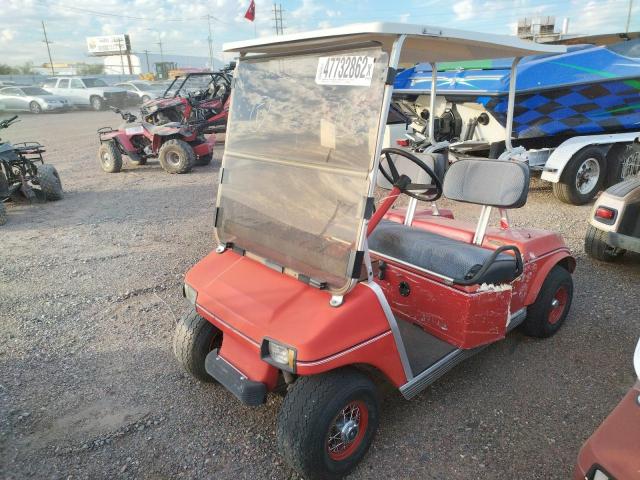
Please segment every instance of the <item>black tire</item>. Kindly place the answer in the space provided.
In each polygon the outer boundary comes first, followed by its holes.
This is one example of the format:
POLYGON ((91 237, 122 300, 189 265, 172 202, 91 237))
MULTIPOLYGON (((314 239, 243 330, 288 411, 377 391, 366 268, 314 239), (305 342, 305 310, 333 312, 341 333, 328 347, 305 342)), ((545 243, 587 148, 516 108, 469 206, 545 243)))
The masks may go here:
POLYGON ((222 332, 192 309, 177 323, 174 338, 174 354, 179 362, 187 372, 197 379, 204 382, 212 382, 215 380, 205 371, 205 357, 214 349, 220 347, 222 340, 222 332))
POLYGON ((612 262, 623 255, 627 251, 608 245, 606 241, 607 237, 607 232, 601 230, 590 224, 585 235, 584 248, 586 253, 591 257, 601 261, 612 262))
POLYGON ((600 190, 606 177, 606 161, 604 156, 600 150, 596 148, 586 148, 573 156, 563 171, 560 182, 553 183, 553 193, 562 202, 575 205, 581 205, 586 203, 593 199, 600 190), (586 177, 593 169, 584 169, 592 161, 597 162, 598 167, 598 175, 597 179, 590 188, 580 191, 578 187, 580 181, 582 186, 586 181, 586 177))
POLYGON ((6 208, 4 203, 0 200, 0 226, 4 225, 7 221, 6 208))
POLYGON ((159 152, 159 161, 163 169, 170 174, 179 174, 188 173, 192 168, 195 162, 195 155, 191 146, 187 143, 178 139, 170 139, 161 146, 159 152))
POLYGON ((571 274, 560 265, 555 265, 547 276, 534 303, 527 308, 527 317, 520 327, 523 333, 529 336, 541 338, 546 338, 555 334, 561 327, 570 309, 573 295, 573 282, 571 274))
POLYGON ((44 164, 37 167, 37 183, 44 195, 46 200, 56 201, 62 199, 64 195, 62 185, 59 174, 54 166, 49 164, 44 164))
POLYGON ((278 416, 276 436, 279 450, 285 461, 306 479, 338 479, 352 471, 365 455, 375 435, 378 425, 378 403, 375 385, 367 376, 354 369, 346 368, 315 376, 299 378, 290 388, 284 400, 278 416), (349 453, 345 458, 335 459, 330 455, 330 432, 339 432, 331 427, 339 424, 340 414, 348 405, 356 405, 360 414, 360 423, 366 423, 364 430, 357 429, 353 442, 346 444, 346 450, 341 453, 349 453))
POLYGON ((34 101, 32 101, 29 105, 29 109, 32 114, 38 114, 42 113, 42 108, 38 102, 34 101))
POLYGON ((90 104, 93 110, 98 111, 100 111, 104 109, 105 103, 101 96, 92 96, 90 99, 90 104))
POLYGON ((214 155, 210 154, 208 155, 201 156, 196 159, 195 164, 197 166, 205 166, 210 164, 214 155))
POLYGON ((0 169, 0 200, 1 202, 4 197, 9 197, 9 183, 1 166, 0 169))
POLYGON ((113 140, 101 142, 97 153, 97 157, 103 171, 107 173, 117 173, 121 171, 122 167, 122 157, 118 147, 113 140))

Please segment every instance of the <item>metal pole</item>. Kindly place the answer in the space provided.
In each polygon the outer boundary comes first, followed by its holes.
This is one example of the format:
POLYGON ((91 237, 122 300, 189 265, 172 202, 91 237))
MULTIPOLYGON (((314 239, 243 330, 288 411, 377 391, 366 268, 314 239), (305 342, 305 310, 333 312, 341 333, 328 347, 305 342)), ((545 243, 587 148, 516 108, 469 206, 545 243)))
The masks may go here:
POLYGON ((151 72, 149 63, 149 59, 148 55, 149 51, 148 50, 144 50, 145 55, 146 59, 147 69, 148 72, 151 72))
POLYGON ((627 18, 626 25, 625 33, 628 34, 630 26, 631 15, 632 11, 633 4, 633 0, 629 0, 629 5, 628 14, 627 18))
POLYGON ((437 66, 435 62, 430 62, 432 70, 432 75, 430 95, 430 102, 429 121, 428 128, 429 140, 432 146, 436 144, 435 137, 435 119, 436 97, 437 73, 437 66))
POLYGON ((506 131, 505 142, 506 150, 510 152, 513 148, 511 140, 513 125, 513 118, 515 102, 516 81, 517 71, 517 66, 522 57, 515 57, 512 63, 510 73, 510 77, 507 112, 506 131))
POLYGON ((47 47, 48 55, 50 62, 50 66, 52 74, 52 76, 55 76, 55 73, 51 55, 49 44, 53 42, 48 41, 45 25, 44 21, 42 21, 42 27, 44 35, 45 40, 44 41, 47 47))
POLYGON ((207 13, 208 29, 209 33, 208 40, 209 51, 210 67, 211 71, 214 71, 213 48, 212 32, 211 27, 211 16, 207 13))
POLYGON ((126 74, 124 65, 124 61, 122 53, 122 40, 120 39, 118 39, 119 53, 121 64, 122 74, 124 75, 126 74))

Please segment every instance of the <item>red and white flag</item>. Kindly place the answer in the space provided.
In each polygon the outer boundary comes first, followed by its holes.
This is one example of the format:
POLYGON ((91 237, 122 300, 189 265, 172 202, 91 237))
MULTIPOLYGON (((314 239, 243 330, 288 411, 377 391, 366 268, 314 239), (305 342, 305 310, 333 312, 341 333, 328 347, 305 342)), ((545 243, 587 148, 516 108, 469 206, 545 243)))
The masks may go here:
POLYGON ((244 16, 247 19, 252 22, 255 20, 255 1, 251 0, 250 4, 244 16))

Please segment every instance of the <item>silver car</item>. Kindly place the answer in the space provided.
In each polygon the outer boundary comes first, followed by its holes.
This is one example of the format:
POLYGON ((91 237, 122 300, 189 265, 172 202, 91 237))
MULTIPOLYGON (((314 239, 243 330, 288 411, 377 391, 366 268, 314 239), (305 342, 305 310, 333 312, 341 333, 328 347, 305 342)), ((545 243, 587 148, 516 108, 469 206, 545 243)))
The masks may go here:
POLYGON ((16 86, 0 88, 0 110, 9 111, 28 111, 37 114, 48 111, 60 111, 69 109, 71 105, 65 97, 54 95, 39 87, 35 86, 16 86))
POLYGON ((131 95, 137 95, 138 100, 144 103, 154 98, 161 97, 164 93, 164 89, 158 88, 158 86, 144 81, 130 81, 128 82, 119 83, 114 86, 125 89, 131 95))

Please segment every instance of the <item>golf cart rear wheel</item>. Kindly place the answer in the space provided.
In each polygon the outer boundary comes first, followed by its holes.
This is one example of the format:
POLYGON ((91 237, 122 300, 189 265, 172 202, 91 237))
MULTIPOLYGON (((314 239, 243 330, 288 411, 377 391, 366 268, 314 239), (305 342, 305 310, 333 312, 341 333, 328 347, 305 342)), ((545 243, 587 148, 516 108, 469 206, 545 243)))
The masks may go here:
POLYGON ((205 371, 205 358, 212 350, 221 346, 222 342, 222 332, 192 309, 177 324, 174 336, 174 353, 177 359, 186 371, 199 380, 205 382, 212 382, 215 380, 205 371))
POLYGON ((116 173, 121 171, 122 165, 122 156, 117 146, 113 140, 101 142, 97 155, 102 170, 107 173, 116 173))
POLYGON ((44 193, 46 200, 51 200, 55 201, 63 198, 63 189, 59 175, 54 165, 44 164, 37 167, 37 182, 42 192, 44 193))
POLYGON ((159 152, 159 161, 163 169, 167 172, 173 174, 181 174, 189 172, 192 168, 195 162, 195 155, 191 146, 187 143, 178 139, 170 139, 161 146, 159 152))
POLYGON ((378 405, 375 385, 368 377, 355 369, 347 368, 309 377, 300 377, 290 388, 284 400, 278 416, 277 429, 277 442, 281 454, 288 464, 306 479, 336 479, 341 478, 355 468, 366 453, 375 435, 378 424, 378 405))
POLYGON ((527 308, 527 316, 520 328, 526 335, 541 338, 549 337, 555 334, 561 327, 570 309, 573 295, 573 281, 570 273, 560 265, 556 265, 551 269, 542 286, 534 303, 527 308))
POLYGON ((31 113, 35 114, 39 114, 42 113, 42 108, 38 102, 34 101, 32 101, 29 105, 29 109, 31 113))
POLYGON ((573 156, 567 165, 562 175, 560 182, 552 184, 554 195, 562 202, 575 205, 581 205, 586 203, 593 199, 602 186, 606 175, 605 171, 606 161, 604 156, 600 150, 596 148, 586 148, 573 156))
POLYGON ((627 251, 611 246, 606 243, 607 236, 607 232, 598 229, 591 225, 589 225, 585 237, 584 248, 586 253, 591 257, 601 261, 612 262, 621 256, 627 251))

